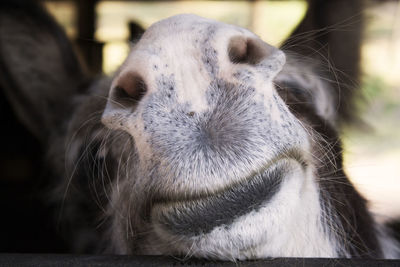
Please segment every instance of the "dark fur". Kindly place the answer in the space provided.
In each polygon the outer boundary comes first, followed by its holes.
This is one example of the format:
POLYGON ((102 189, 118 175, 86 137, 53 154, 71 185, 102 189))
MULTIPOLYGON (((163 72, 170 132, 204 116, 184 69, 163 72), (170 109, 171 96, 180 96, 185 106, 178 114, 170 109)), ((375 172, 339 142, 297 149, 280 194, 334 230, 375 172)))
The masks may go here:
POLYGON ((2 17, 0 23, 2 33, 0 43, 1 55, 0 60, 1 80, 2 86, 13 105, 21 121, 39 138, 44 141, 56 132, 61 130, 66 118, 72 113, 70 95, 78 93, 80 89, 87 87, 88 81, 64 32, 42 7, 32 1, 15 0, 17 1, 2 1, 0 11, 2 17), (55 78, 47 74, 56 70, 46 69, 50 66, 43 66, 31 65, 33 61, 39 61, 44 54, 49 53, 51 48, 55 48, 57 53, 51 60, 56 62, 62 72, 55 78), (13 53, 11 54, 7 46, 12 46, 13 53), (48 114, 44 118, 43 114, 48 114))

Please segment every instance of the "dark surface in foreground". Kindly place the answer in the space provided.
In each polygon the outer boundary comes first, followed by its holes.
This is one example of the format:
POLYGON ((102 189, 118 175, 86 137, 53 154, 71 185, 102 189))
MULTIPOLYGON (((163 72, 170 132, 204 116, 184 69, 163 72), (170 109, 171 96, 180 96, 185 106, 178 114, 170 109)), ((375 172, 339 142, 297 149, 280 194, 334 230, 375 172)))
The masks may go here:
POLYGON ((196 259, 186 260, 176 259, 171 257, 153 256, 127 256, 105 255, 84 255, 52 254, 0 254, 0 266, 217 266, 306 266, 394 266, 400 266, 400 260, 374 260, 352 259, 334 259, 312 258, 279 258, 254 261, 240 261, 236 262, 208 261, 196 259))

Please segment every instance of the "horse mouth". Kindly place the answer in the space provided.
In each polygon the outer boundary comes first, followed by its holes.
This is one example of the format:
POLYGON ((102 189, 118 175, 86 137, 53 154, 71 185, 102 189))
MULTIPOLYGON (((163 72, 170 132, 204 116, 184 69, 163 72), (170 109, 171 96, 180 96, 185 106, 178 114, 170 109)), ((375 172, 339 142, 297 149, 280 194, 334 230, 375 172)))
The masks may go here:
POLYGON ((290 157, 286 153, 284 157, 278 157, 264 168, 239 182, 220 192, 188 200, 178 200, 160 203, 156 203, 153 207, 151 216, 153 225, 155 226, 156 232, 161 230, 163 237, 166 233, 173 236, 193 237, 208 234, 215 228, 221 226, 228 228, 237 219, 253 211, 257 212, 262 207, 270 201, 280 189, 282 182, 287 176, 291 176, 295 172, 300 172, 304 174, 307 164, 297 152, 290 157))

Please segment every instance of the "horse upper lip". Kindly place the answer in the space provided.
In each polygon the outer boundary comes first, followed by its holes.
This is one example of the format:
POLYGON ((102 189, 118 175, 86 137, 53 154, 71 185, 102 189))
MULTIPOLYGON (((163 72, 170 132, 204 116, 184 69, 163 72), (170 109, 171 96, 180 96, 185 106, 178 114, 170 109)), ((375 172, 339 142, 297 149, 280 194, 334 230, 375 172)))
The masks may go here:
POLYGON ((158 196, 154 196, 152 201, 153 205, 162 204, 183 203, 193 201, 198 201, 209 198, 210 196, 214 196, 220 194, 233 188, 240 184, 245 183, 251 180, 256 176, 264 172, 269 169, 278 161, 291 159, 297 161, 301 165, 303 169, 307 169, 307 161, 304 159, 303 154, 300 149, 292 148, 293 149, 288 149, 281 153, 276 156, 261 168, 253 172, 243 179, 219 189, 211 192, 202 192, 194 194, 188 194, 177 196, 167 196, 160 194, 158 196))

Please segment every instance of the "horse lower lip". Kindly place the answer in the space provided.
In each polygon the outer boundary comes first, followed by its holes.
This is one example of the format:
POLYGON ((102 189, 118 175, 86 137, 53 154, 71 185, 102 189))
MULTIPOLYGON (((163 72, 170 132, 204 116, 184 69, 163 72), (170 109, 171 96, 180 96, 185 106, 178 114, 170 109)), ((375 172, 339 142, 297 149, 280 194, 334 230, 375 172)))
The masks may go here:
POLYGON ((237 218, 246 214, 251 211, 256 211, 271 199, 279 189, 282 181, 286 174, 292 170, 291 165, 300 163, 292 159, 281 159, 274 163, 261 173, 253 176, 222 192, 202 198, 193 200, 159 204, 155 205, 152 212, 152 221, 163 229, 175 235, 196 236, 209 233, 216 227, 223 225, 229 225, 237 218))

